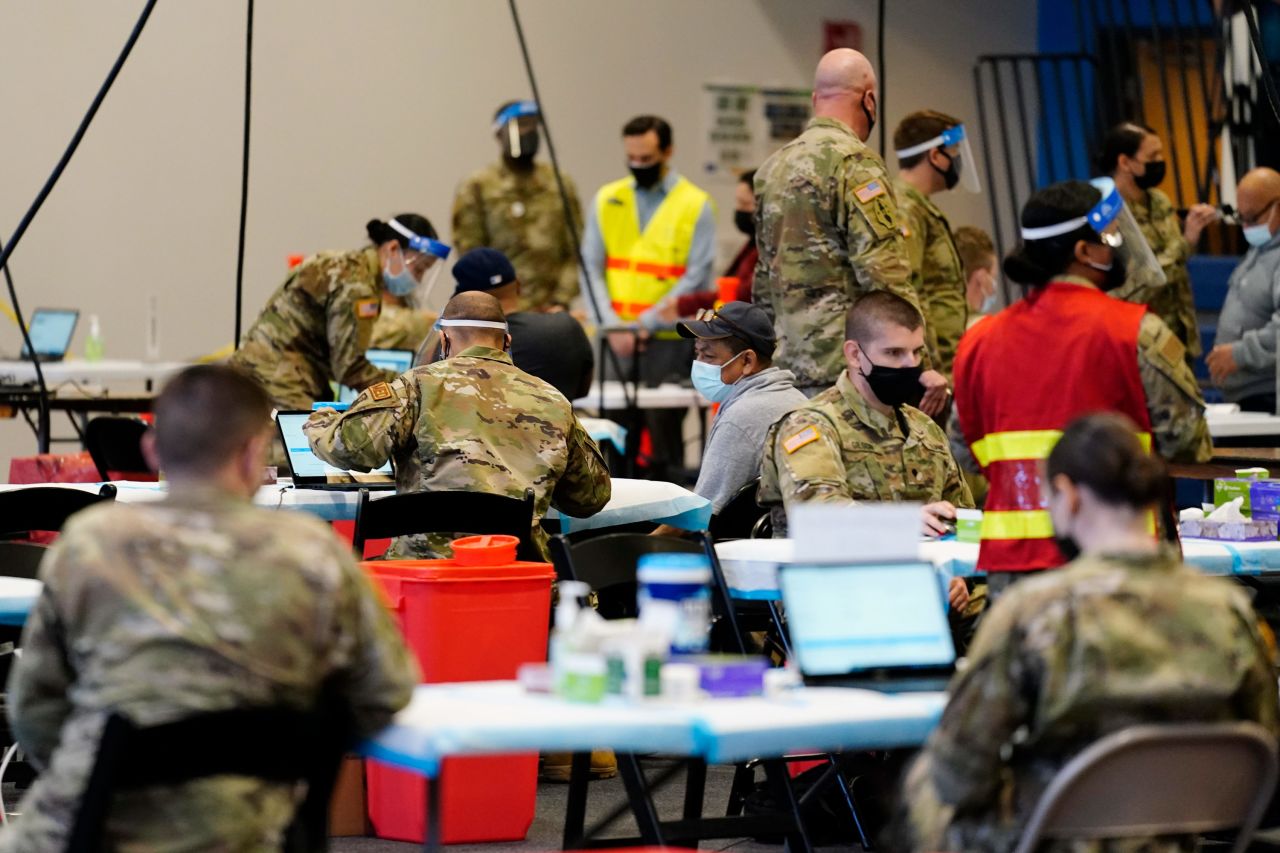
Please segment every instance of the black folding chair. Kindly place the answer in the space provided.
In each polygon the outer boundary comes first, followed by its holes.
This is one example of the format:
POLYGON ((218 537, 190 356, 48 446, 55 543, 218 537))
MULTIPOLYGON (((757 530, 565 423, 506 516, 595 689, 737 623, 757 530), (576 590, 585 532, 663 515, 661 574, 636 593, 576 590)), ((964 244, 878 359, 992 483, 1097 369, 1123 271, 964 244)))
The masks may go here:
POLYGON ((105 484, 95 493, 67 487, 49 486, 37 486, 0 492, 0 538, 12 538, 16 535, 37 531, 59 532, 68 518, 80 510, 105 500, 114 500, 117 490, 114 485, 105 484))
POLYGON ((394 495, 373 499, 367 489, 360 489, 352 543, 357 557, 362 560, 366 541, 414 534, 441 533, 464 535, 512 535, 521 539, 516 554, 519 560, 538 561, 544 560, 532 538, 535 504, 533 489, 526 489, 523 500, 500 495, 468 491, 428 491, 394 495))
POLYGON ((120 416, 99 416, 89 421, 84 432, 84 443, 103 481, 115 479, 136 479, 153 480, 156 476, 142 453, 141 442, 149 427, 145 422, 137 418, 120 416))
POLYGON ((768 510, 761 508, 756 501, 756 494, 759 484, 760 478, 756 477, 740 488, 723 508, 711 517, 708 527, 712 539, 716 542, 733 539, 753 538, 753 530, 763 516, 768 516, 768 510))
POLYGON ((235 775, 282 783, 306 782, 307 794, 290 826, 283 849, 289 853, 327 850, 327 810, 341 758, 354 741, 348 715, 321 708, 308 712, 282 707, 247 708, 199 714, 175 722, 144 728, 138 727, 125 717, 114 713, 107 720, 92 771, 81 798, 67 848, 72 853, 95 853, 109 849, 103 837, 115 793, 155 786, 171 786, 216 775, 235 775))

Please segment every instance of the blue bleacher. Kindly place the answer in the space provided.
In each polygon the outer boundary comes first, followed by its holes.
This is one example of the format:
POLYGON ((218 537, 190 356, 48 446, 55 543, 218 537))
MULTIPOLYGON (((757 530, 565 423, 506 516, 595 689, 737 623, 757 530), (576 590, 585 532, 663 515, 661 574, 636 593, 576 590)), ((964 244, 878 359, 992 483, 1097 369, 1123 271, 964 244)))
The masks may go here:
MULTIPOLYGON (((1222 256, 1194 255, 1187 262, 1195 306, 1198 316, 1203 353, 1209 352, 1215 343, 1217 321, 1226 297, 1230 275, 1242 258, 1236 256, 1222 256)), ((1203 354, 1195 362, 1194 371, 1203 386, 1208 386, 1208 371, 1203 354)), ((1206 400, 1210 402, 1220 402, 1220 392, 1210 386, 1205 388, 1206 400)))

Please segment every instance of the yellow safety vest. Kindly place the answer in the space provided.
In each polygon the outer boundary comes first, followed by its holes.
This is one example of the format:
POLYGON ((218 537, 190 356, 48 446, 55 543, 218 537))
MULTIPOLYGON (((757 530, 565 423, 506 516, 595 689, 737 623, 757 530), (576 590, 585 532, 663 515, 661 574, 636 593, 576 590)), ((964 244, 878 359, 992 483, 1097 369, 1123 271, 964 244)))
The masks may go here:
POLYGON ((606 252, 606 282, 614 312, 624 321, 634 320, 665 297, 685 271, 697 222, 709 198, 706 193, 684 178, 680 177, 654 213, 644 230, 640 233, 633 178, 629 177, 604 185, 596 195, 596 212, 606 252))

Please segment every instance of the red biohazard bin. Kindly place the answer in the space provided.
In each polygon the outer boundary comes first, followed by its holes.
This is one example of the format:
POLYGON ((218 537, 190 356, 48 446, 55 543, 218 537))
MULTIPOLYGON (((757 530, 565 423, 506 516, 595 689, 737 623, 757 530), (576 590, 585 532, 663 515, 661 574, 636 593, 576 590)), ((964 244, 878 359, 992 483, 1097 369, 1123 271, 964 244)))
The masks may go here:
MULTIPOLYGON (((507 680, 516 678, 519 665, 546 660, 553 567, 549 564, 515 561, 516 537, 486 536, 455 540, 453 560, 363 562, 367 574, 382 587, 407 643, 418 660, 425 683, 507 680)), ((444 760, 441 795, 442 839, 445 844, 524 840, 533 819, 536 804, 538 755, 532 754, 444 760)), ((426 780, 420 775, 371 760, 367 762, 368 814, 377 837, 422 843, 426 827, 426 780)))

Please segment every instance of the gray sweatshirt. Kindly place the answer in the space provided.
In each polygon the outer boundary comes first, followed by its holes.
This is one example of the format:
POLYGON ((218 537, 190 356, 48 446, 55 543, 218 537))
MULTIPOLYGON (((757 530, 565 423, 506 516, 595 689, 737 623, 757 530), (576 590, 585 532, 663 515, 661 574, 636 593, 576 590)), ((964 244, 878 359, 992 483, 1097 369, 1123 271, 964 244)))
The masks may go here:
POLYGON ((720 512, 742 486, 759 476, 766 434, 769 428, 784 415, 809 402, 794 386, 795 377, 791 372, 774 366, 742 379, 731 385, 732 393, 722 404, 712 423, 695 492, 711 501, 714 514, 720 512))
POLYGON ((1267 243, 1250 250, 1230 276, 1228 293, 1219 319, 1215 344, 1233 344, 1232 349, 1239 371, 1225 380, 1223 390, 1226 399, 1233 402, 1252 395, 1276 393, 1276 370, 1277 334, 1280 330, 1280 232, 1267 243))

